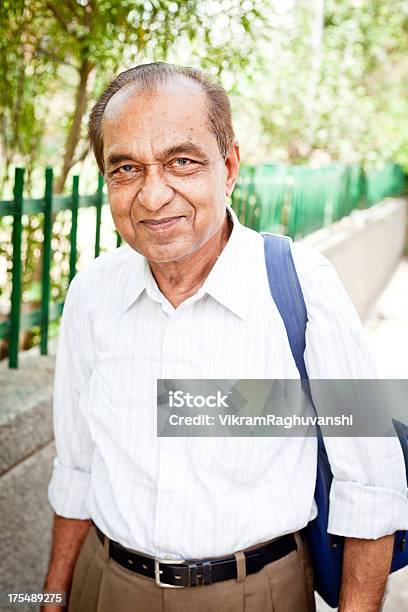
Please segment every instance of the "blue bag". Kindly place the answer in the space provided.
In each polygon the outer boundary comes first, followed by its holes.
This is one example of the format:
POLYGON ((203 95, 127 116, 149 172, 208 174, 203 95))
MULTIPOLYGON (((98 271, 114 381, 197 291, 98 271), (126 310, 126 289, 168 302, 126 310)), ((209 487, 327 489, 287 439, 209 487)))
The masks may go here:
MULTIPOLYGON (((285 325, 291 350, 302 381, 302 385, 313 406, 304 359, 307 312, 301 288, 292 256, 290 245, 291 239, 286 237, 263 232, 265 256, 270 291, 285 325)), ((332 479, 332 474, 322 435, 317 427, 318 449, 318 460, 315 499, 318 509, 318 515, 306 528, 308 545, 315 574, 315 588, 330 607, 337 607, 339 603, 342 569, 344 538, 327 533, 329 509, 329 496, 332 479)), ((394 572, 408 564, 407 531, 398 531, 395 535, 394 550, 390 572, 394 572)), ((408 427, 394 419, 394 426, 402 446, 408 478, 408 427)))

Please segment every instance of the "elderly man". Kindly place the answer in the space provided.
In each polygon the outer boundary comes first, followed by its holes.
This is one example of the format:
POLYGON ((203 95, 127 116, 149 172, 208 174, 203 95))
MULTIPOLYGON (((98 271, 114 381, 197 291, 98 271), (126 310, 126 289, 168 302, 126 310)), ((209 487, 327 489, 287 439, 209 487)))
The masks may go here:
MULTIPOLYGON (((229 101, 223 88, 194 69, 156 63, 134 67, 115 78, 94 106, 90 119, 90 137, 98 165, 106 180, 113 220, 126 245, 100 257, 73 279, 65 302, 56 366, 54 412, 57 453, 48 495, 55 513, 53 550, 45 588, 69 591, 69 612, 177 612, 184 609, 194 612, 309 612, 315 609, 312 570, 302 530, 317 513, 313 498, 316 466, 316 441, 312 438, 165 438, 156 436, 156 380, 162 378, 299 378, 283 323, 269 292, 261 235, 241 225, 226 199, 233 190, 239 168, 239 150, 233 131, 229 101)), ((408 510, 402 475, 400 491, 387 485, 387 467, 395 457, 378 455, 360 470, 353 467, 359 456, 343 452, 334 438, 327 445, 334 475, 329 531, 346 537, 341 607, 342 612, 379 610, 390 563, 394 533, 408 510)), ((372 377, 374 370, 362 339, 359 320, 331 265, 314 251, 294 245, 293 254, 307 306, 309 320, 305 358, 310 378, 372 377)))

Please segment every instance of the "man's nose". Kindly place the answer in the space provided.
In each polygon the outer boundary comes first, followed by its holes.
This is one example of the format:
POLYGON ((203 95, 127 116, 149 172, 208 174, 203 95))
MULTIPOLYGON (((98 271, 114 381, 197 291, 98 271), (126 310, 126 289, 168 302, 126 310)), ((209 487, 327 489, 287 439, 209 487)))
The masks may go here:
POLYGON ((174 193, 172 188, 166 184, 165 175, 161 168, 152 166, 148 168, 143 181, 143 184, 138 193, 138 202, 144 207, 150 210, 157 210, 172 200, 174 193))

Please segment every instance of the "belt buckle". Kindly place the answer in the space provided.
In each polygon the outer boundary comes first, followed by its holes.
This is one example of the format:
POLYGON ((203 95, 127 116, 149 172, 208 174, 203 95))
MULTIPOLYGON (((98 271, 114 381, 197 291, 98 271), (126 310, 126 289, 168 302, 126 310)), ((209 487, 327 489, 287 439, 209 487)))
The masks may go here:
POLYGON ((186 562, 183 560, 171 560, 169 559, 163 560, 155 558, 154 561, 155 581, 158 586, 168 588, 184 588, 184 585, 174 585, 166 583, 161 582, 160 577, 162 570, 160 570, 160 564, 166 564, 173 565, 182 564, 186 562))

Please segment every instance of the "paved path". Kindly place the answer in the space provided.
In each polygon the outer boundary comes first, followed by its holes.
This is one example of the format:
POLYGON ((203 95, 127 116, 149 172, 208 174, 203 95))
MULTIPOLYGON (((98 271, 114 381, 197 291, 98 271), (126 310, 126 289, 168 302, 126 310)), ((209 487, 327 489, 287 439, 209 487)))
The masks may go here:
POLYGON ((380 377, 387 378, 408 378, 408 260, 403 260, 398 267, 386 289, 377 304, 373 315, 366 323, 367 338, 376 361, 380 377))
MULTIPOLYGON (((400 263, 389 284, 379 300, 371 317, 365 324, 367 339, 378 368, 379 376, 383 378, 408 378, 408 259, 400 263)), ((408 567, 390 576, 388 587, 388 592, 382 612, 408 612, 408 567)), ((318 598, 318 612, 328 612, 333 610, 318 598)))

